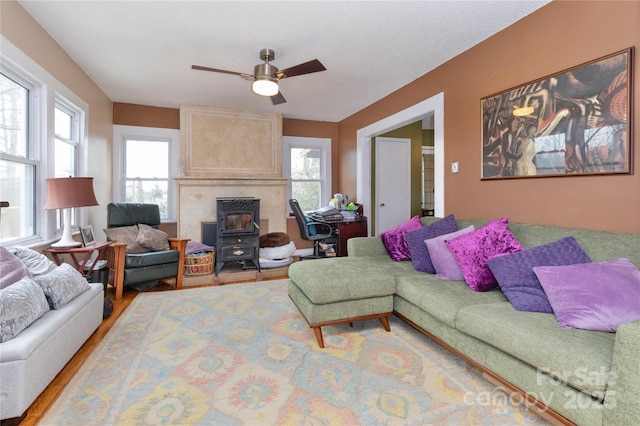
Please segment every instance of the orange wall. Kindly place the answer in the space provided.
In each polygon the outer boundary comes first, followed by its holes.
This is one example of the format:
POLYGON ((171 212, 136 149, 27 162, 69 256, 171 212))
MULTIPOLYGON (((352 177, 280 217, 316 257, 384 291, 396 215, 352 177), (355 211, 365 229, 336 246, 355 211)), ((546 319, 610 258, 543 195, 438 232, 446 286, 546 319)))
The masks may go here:
MULTIPOLYGON (((445 212, 464 218, 491 219, 507 215, 512 221, 634 233, 640 234, 640 174, 520 179, 481 181, 481 98, 531 81, 632 46, 640 45, 640 1, 595 1, 554 1, 539 10, 390 95, 339 123, 339 186, 343 192, 356 193, 356 131, 444 91, 445 191, 445 212), (459 161, 461 171, 454 176, 447 167, 452 161, 459 161)), ((636 50, 633 65, 635 72, 633 78, 635 108, 632 114, 632 141, 640 145, 640 53, 636 50)), ((636 168, 640 165, 640 148, 631 151, 636 168)))
POLYGON ((180 109, 147 106, 134 104, 116 102, 113 105, 113 125, 123 125, 147 127, 165 128, 174 129, 180 129, 180 109))

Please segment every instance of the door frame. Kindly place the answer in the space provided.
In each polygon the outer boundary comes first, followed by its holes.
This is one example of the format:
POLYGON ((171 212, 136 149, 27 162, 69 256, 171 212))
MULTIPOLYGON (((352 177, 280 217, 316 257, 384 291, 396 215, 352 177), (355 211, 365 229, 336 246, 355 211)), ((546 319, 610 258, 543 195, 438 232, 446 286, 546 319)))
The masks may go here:
MULTIPOLYGON (((357 130, 357 148, 356 169, 357 181, 356 186, 357 198, 363 205, 363 212, 365 216, 370 216, 371 210, 371 138, 419 120, 429 113, 434 112, 434 189, 435 217, 444 217, 444 121, 444 93, 440 92, 430 98, 383 119, 357 130)), ((371 231, 369 222, 369 236, 371 231)))

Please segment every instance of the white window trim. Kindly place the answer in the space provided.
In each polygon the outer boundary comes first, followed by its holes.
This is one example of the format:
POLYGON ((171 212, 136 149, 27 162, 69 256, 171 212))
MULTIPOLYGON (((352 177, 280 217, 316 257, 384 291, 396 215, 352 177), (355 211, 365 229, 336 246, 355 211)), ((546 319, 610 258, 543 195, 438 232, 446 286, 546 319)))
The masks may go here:
POLYGON ((177 184, 173 177, 180 175, 180 129, 174 129, 119 125, 113 125, 113 176, 112 195, 114 201, 124 202, 126 198, 125 180, 119 178, 125 175, 125 141, 128 139, 134 139, 164 141, 169 142, 169 185, 167 205, 167 217, 162 220, 166 222, 176 222, 177 218, 177 184))
MULTIPOLYGON (((25 82, 29 84, 30 93, 34 100, 30 102, 30 117, 29 130, 33 138, 33 149, 32 158, 40 163, 36 165, 35 236, 23 239, 13 240, 7 244, 12 245, 20 244, 26 246, 55 241, 57 233, 55 210, 44 210, 44 205, 46 201, 46 178, 53 176, 54 155, 48 155, 55 147, 54 118, 54 112, 56 99, 63 101, 81 111, 79 118, 78 176, 88 176, 87 146, 88 142, 88 121, 89 105, 81 98, 74 93, 7 39, 0 35, 0 44, 2 48, 0 55, 0 65, 4 71, 19 78, 21 82, 25 82)), ((86 212, 81 208, 77 219, 78 223, 84 223, 86 219, 86 212)))
MULTIPOLYGON (((326 200, 327 204, 332 197, 332 168, 331 161, 332 157, 331 146, 331 138, 325 138, 301 137, 287 136, 283 136, 283 163, 283 177, 291 178, 291 148, 318 149, 321 151, 321 160, 323 169, 322 174, 324 183, 322 191, 320 195, 322 200, 326 200)), ((290 178, 287 184, 287 200, 292 199, 292 187, 290 178)), ((287 215, 292 211, 287 201, 287 215)))

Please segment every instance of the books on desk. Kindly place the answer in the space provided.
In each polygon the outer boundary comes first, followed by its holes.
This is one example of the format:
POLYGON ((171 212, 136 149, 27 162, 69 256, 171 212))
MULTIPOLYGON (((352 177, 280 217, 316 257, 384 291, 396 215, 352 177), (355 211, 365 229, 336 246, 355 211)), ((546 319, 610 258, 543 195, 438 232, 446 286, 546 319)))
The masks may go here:
POLYGON ((342 215, 338 212, 333 214, 324 215, 314 214, 316 213, 311 214, 312 219, 316 220, 320 222, 330 223, 331 222, 342 222, 344 219, 342 215))
POLYGON ((358 218, 359 214, 356 210, 341 210, 340 213, 346 222, 347 221, 351 220, 355 220, 358 218))
POLYGON ((312 212, 312 214, 323 217, 325 216, 329 216, 337 214, 341 213, 340 212, 340 211, 334 207, 330 206, 325 206, 327 207, 322 207, 312 212))

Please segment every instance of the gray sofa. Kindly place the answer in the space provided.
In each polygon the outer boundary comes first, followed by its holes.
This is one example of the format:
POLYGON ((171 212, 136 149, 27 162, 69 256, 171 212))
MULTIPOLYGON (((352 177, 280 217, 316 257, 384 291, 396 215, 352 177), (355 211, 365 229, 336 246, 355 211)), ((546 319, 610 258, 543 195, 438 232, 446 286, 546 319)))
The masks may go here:
POLYGON ((103 283, 89 284, 89 288, 58 309, 51 309, 13 338, 0 344, 0 419, 20 417, 63 368, 78 350, 97 328, 102 321, 104 297, 103 283))
MULTIPOLYGON (((395 315, 480 369, 487 378, 519 396, 522 400, 560 422, 584 425, 623 425, 640 424, 640 320, 621 325, 615 333, 564 328, 559 326, 554 314, 516 311, 499 289, 481 293, 471 291, 464 281, 443 281, 430 274, 415 271, 411 261, 395 262, 389 257, 379 237, 351 238, 348 242, 349 257, 299 262, 290 266, 290 296, 302 312, 321 312, 322 304, 316 304, 307 297, 305 283, 309 277, 331 274, 322 281, 323 294, 343 292, 345 303, 355 294, 353 286, 368 286, 375 295, 371 300, 387 297, 389 282, 393 283, 393 311, 395 315), (344 287, 344 280, 349 280, 354 284, 344 287)), ((594 262, 625 257, 640 268, 640 236, 633 235, 535 225, 511 223, 508 227, 523 246, 529 248, 552 242, 572 235, 594 262)), ((486 223, 481 221, 457 220, 458 230, 473 224, 477 228, 486 223)), ((338 304, 331 303, 331 320, 336 323, 337 314, 338 304)), ((423 225, 434 222, 436 218, 421 218, 423 225)), ((353 313, 345 309, 344 319, 353 313)))

